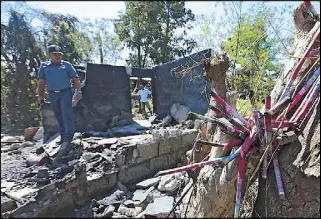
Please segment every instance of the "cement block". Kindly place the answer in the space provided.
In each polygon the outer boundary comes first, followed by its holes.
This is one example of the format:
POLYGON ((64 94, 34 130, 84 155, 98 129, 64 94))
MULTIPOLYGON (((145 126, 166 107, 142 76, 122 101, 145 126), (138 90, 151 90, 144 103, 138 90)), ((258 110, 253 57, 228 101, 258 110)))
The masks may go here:
POLYGON ((164 140, 162 139, 159 140, 159 150, 158 155, 161 155, 176 151, 177 150, 182 147, 182 139, 181 135, 177 136, 171 136, 168 138, 164 140))
POLYGON ((155 172, 159 172, 158 171, 166 169, 168 165, 169 155, 167 154, 163 155, 161 155, 155 158, 152 158, 150 161, 150 171, 151 171, 153 175, 157 173, 155 172))
POLYGON ((137 147, 137 145, 135 144, 130 144, 132 145, 127 145, 121 148, 122 149, 118 152, 117 152, 115 156, 116 164, 117 167, 121 167, 125 165, 131 165, 136 162, 136 159, 137 153, 135 154, 134 152, 137 147))
POLYGON ((109 173, 102 175, 102 176, 92 180, 88 181, 88 195, 90 198, 94 198, 95 196, 96 195, 105 191, 107 191, 114 188, 116 186, 117 182, 117 173, 109 173))
POLYGON ((182 139, 182 147, 186 147, 190 149, 191 149, 197 136, 198 132, 199 131, 195 130, 188 131, 187 130, 183 132, 182 139))
POLYGON ((158 156, 158 148, 159 146, 158 141, 151 141, 147 142, 144 142, 140 144, 137 145, 137 147, 134 152, 134 156, 135 158, 135 153, 137 153, 136 158, 136 163, 140 163, 142 162, 158 156))
POLYGON ((176 167, 177 164, 181 162, 181 157, 187 152, 188 148, 180 148, 180 149, 174 152, 170 153, 169 152, 168 166, 171 167, 176 167))
POLYGON ((150 160, 148 160, 141 163, 136 164, 132 166, 125 166, 121 167, 118 173, 118 179, 122 184, 135 183, 136 183, 147 177, 149 177, 150 173, 150 160))

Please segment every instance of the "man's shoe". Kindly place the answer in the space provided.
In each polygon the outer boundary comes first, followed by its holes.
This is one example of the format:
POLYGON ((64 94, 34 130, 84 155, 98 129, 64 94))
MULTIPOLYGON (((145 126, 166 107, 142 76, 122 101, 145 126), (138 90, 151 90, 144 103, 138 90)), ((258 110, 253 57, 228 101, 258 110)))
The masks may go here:
POLYGON ((60 146, 57 152, 55 157, 57 157, 55 158, 61 157, 65 155, 69 152, 68 148, 69 142, 63 142, 60 146))

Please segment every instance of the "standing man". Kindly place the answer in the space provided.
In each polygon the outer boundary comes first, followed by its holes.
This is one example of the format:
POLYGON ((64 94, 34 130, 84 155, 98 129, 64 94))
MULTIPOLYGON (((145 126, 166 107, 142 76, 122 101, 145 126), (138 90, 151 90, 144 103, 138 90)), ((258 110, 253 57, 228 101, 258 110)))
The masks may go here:
POLYGON ((146 88, 144 90, 144 86, 142 85, 140 85, 140 89, 137 93, 138 96, 140 96, 141 106, 142 113, 146 116, 147 116, 146 114, 145 107, 146 105, 146 107, 149 111, 149 112, 152 116, 152 112, 149 104, 149 96, 152 94, 151 91, 146 88))
POLYGON ((70 63, 61 59, 63 54, 60 47, 56 45, 50 45, 48 49, 50 60, 41 64, 38 74, 38 104, 42 104, 44 100, 45 85, 47 85, 48 92, 51 106, 55 116, 60 126, 60 130, 61 140, 58 144, 62 144, 61 151, 72 141, 74 134, 74 124, 72 102, 73 95, 71 85, 71 81, 73 81, 73 85, 75 89, 75 99, 79 101, 82 97, 81 86, 78 75, 76 71, 70 63))

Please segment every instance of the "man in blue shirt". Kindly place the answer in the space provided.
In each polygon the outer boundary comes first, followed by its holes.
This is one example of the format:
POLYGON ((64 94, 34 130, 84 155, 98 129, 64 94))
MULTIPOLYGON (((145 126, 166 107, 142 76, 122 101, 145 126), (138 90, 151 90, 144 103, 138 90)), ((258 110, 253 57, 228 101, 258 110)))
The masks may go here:
POLYGON ((79 101, 82 97, 81 86, 78 75, 76 71, 70 63, 61 59, 63 54, 60 47, 55 45, 50 45, 48 49, 50 60, 41 64, 38 75, 38 103, 42 104, 44 100, 45 85, 47 85, 48 92, 51 106, 55 116, 60 126, 60 130, 61 140, 58 144, 63 144, 65 148, 68 143, 72 141, 74 134, 74 124, 72 102, 73 95, 71 87, 72 86, 71 81, 73 81, 73 85, 75 89, 75 99, 79 101))

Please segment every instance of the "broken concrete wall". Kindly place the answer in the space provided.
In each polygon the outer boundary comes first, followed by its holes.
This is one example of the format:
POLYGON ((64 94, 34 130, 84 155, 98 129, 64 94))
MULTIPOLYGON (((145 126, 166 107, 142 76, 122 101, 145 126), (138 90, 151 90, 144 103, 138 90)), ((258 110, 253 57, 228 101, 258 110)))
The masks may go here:
POLYGON ((181 162, 181 157, 187 150, 191 149, 197 134, 197 130, 193 129, 189 130, 182 130, 173 128, 168 130, 164 129, 158 130, 154 130, 152 139, 123 147, 122 151, 116 154, 116 165, 120 168, 119 175, 119 181, 124 184, 136 182, 145 178, 147 178, 159 171, 164 169, 176 167, 177 164, 181 162))
POLYGON ((83 98, 77 106, 75 110, 75 119, 76 131, 94 130, 98 131, 106 130, 113 117, 119 115, 122 110, 127 113, 131 113, 130 94, 129 76, 127 75, 125 67, 96 64, 87 64, 86 82, 85 85, 82 89, 83 93, 83 98))
POLYGON ((118 182, 128 185, 136 183, 157 173, 158 171, 174 167, 179 163, 182 155, 191 148, 198 132, 196 129, 186 130, 170 129, 166 130, 155 131, 152 135, 143 142, 138 141, 137 144, 129 145, 120 153, 116 157, 116 168, 102 172, 86 172, 86 165, 77 165, 75 173, 69 173, 62 179, 54 182, 38 189, 29 201, 10 212, 7 216, 15 218, 44 217, 59 217, 57 216, 66 217, 68 209, 77 208, 94 198, 97 200, 107 195, 115 189, 118 182))
MULTIPOLYGON (((114 116, 120 115, 122 111, 131 114, 130 80, 130 76, 137 77, 152 77, 154 111, 160 118, 164 118, 169 112, 170 108, 175 102, 189 107, 192 111, 202 114, 206 112, 208 104, 207 99, 210 91, 210 87, 203 76, 203 59, 211 57, 213 50, 204 50, 191 56, 156 67, 152 69, 142 69, 134 68, 126 70, 126 67, 118 66, 95 64, 87 64, 85 85, 82 89, 83 93, 83 98, 74 109, 74 115, 76 131, 85 131, 89 130, 98 131, 106 131, 109 127, 111 120, 114 116), (176 69, 182 73, 180 66, 183 66, 183 70, 187 71, 187 75, 173 75, 171 70, 176 69)), ((58 124, 50 107, 50 104, 44 104, 42 108, 43 124, 46 136, 51 136, 59 131, 58 124)))
MULTIPOLYGON (((127 75, 125 67, 95 64, 87 64, 86 81, 85 85, 82 89, 83 93, 83 98, 74 109, 74 115, 76 131, 97 130, 95 131, 106 130, 113 116, 120 115, 121 111, 128 113, 131 113, 130 91, 129 76, 127 75)), ((51 109, 50 104, 44 104, 42 108, 43 124, 46 136, 49 136, 59 131, 58 124, 51 109)))
POLYGON ((166 117, 169 113, 170 108, 174 103, 178 103, 187 106, 194 112, 202 114, 206 113, 208 106, 207 98, 210 93, 210 84, 206 85, 206 80, 203 75, 203 64, 202 59, 211 57, 212 50, 208 49, 194 54, 185 58, 158 66, 154 68, 155 73, 155 77, 153 81, 153 97, 155 113, 161 118, 166 117), (183 73, 183 75, 179 74, 175 75, 175 72, 170 72, 173 70, 177 70, 178 72, 183 73), (185 75, 184 70, 187 71, 185 75))

